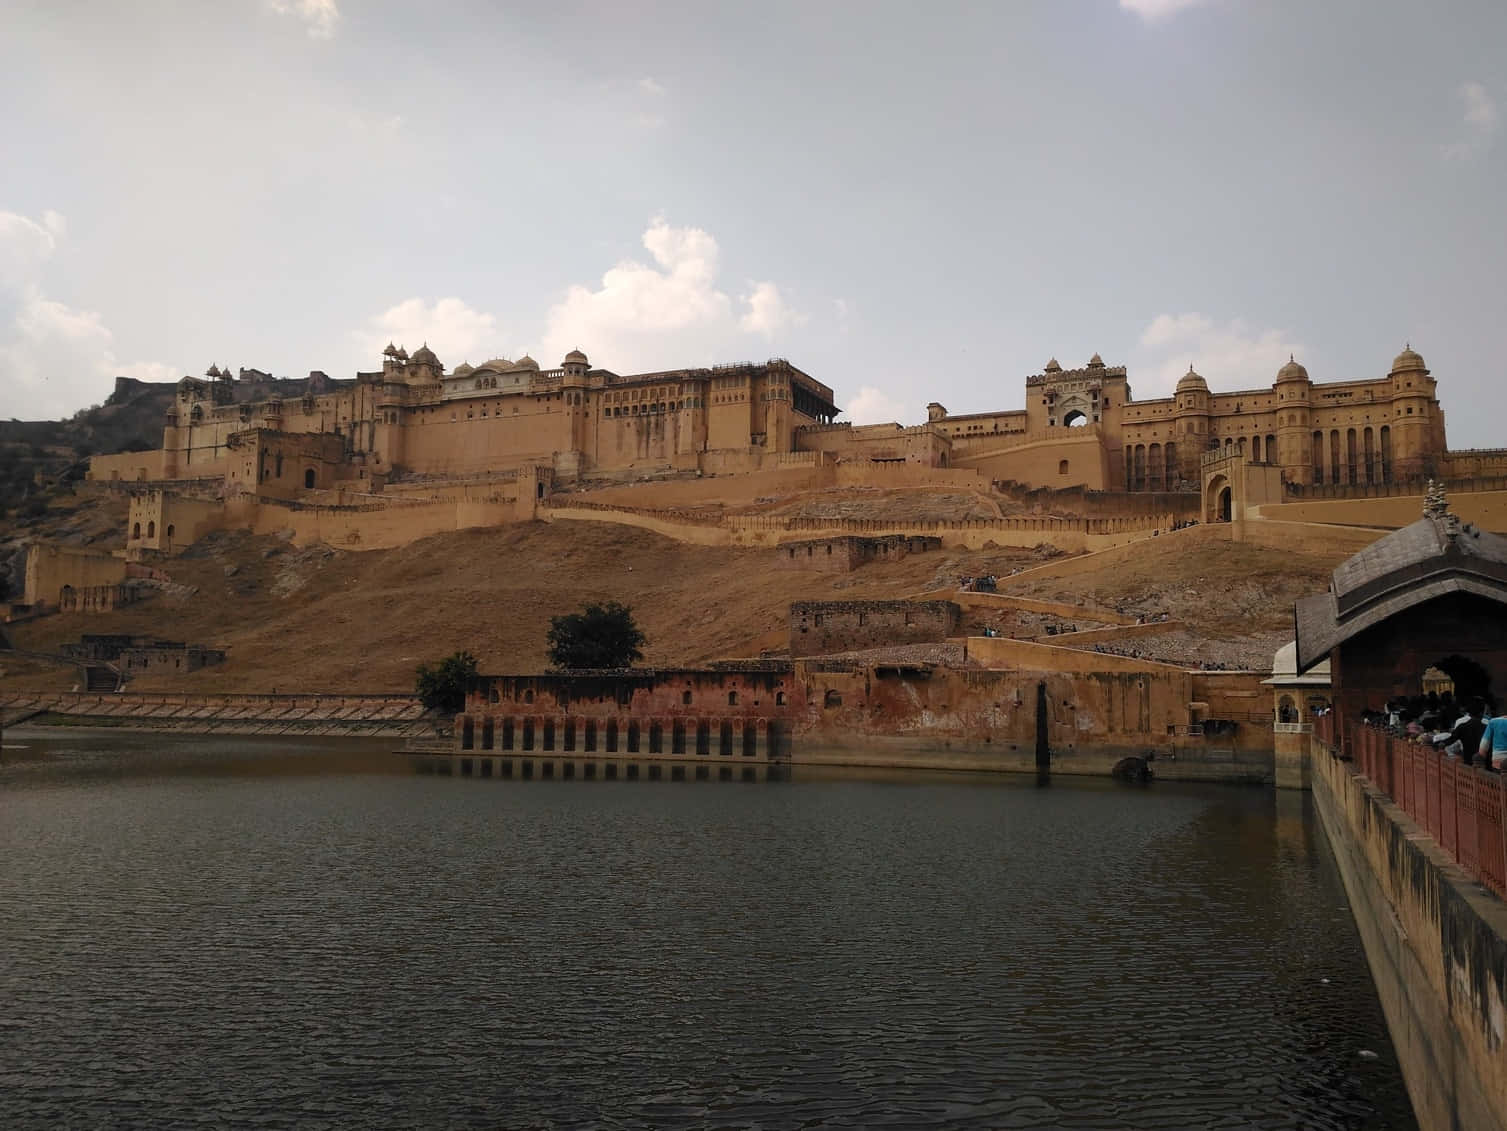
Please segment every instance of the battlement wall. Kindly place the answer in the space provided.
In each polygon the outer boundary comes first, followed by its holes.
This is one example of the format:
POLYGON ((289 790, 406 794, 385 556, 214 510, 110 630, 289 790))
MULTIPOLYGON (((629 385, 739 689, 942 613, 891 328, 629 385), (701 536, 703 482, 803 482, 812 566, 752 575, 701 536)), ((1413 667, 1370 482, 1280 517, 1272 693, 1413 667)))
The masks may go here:
MULTIPOLYGON (((1328 500, 1309 500, 1262 505, 1251 509, 1261 519, 1283 522, 1311 523, 1396 529, 1413 522, 1422 514, 1423 493, 1414 494, 1328 500)), ((1507 533, 1507 490, 1460 491, 1450 495, 1451 509, 1463 519, 1491 532, 1507 533)))

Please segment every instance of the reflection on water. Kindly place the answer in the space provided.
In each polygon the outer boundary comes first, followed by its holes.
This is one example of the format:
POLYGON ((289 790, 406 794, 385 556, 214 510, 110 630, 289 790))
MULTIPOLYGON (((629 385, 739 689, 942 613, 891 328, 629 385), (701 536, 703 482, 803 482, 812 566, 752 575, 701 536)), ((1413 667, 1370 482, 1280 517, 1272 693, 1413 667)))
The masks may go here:
POLYGON ((384 747, 10 731, 0 780, 0 1123, 9 1126, 169 1121, 526 1126, 1410 1127, 1414 1125, 1341 887, 1305 799, 1261 790, 934 775, 802 773, 784 784, 509 782, 413 776, 384 747))

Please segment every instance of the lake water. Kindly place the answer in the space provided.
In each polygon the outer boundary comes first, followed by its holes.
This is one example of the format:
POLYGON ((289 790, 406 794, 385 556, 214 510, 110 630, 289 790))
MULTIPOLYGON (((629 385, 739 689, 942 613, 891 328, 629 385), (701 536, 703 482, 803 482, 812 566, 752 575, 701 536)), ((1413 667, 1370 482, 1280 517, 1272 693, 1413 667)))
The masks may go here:
POLYGON ((1415 1126, 1339 879, 1306 798, 1267 790, 1021 778, 803 775, 778 783, 525 782, 416 776, 376 751, 333 745, 11 731, 0 772, 0 1126, 105 1125, 806 1127, 947 1126, 1114 1128, 1415 1126))

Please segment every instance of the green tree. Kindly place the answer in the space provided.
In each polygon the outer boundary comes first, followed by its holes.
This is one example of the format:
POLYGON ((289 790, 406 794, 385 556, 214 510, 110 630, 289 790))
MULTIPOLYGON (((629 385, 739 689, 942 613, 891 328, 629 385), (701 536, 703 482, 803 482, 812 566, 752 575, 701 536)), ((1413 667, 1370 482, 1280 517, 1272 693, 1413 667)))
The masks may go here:
POLYGON ((553 617, 547 636, 550 661, 558 669, 611 669, 628 667, 643 656, 641 647, 647 640, 633 619, 631 608, 614 601, 604 604, 588 604, 579 612, 553 617))
POLYGON ((477 674, 477 661, 469 652, 457 652, 433 665, 426 663, 417 667, 416 691, 424 706, 448 714, 455 714, 463 709, 468 682, 477 674))

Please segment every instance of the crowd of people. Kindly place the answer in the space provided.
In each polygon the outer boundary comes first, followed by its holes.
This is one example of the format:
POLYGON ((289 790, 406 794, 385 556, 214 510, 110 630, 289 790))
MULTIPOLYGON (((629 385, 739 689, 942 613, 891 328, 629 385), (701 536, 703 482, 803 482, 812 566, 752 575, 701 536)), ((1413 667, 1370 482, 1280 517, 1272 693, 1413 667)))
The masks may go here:
POLYGON ((997 575, 989 574, 976 577, 965 575, 959 576, 958 587, 960 591, 995 592, 997 588, 997 575))
POLYGON ((1450 691, 1390 699, 1382 710, 1368 710, 1362 713, 1362 722, 1385 730, 1396 737, 1433 747, 1470 765, 1494 772, 1507 772, 1507 715, 1496 714, 1494 705, 1480 696, 1458 701, 1450 691))

